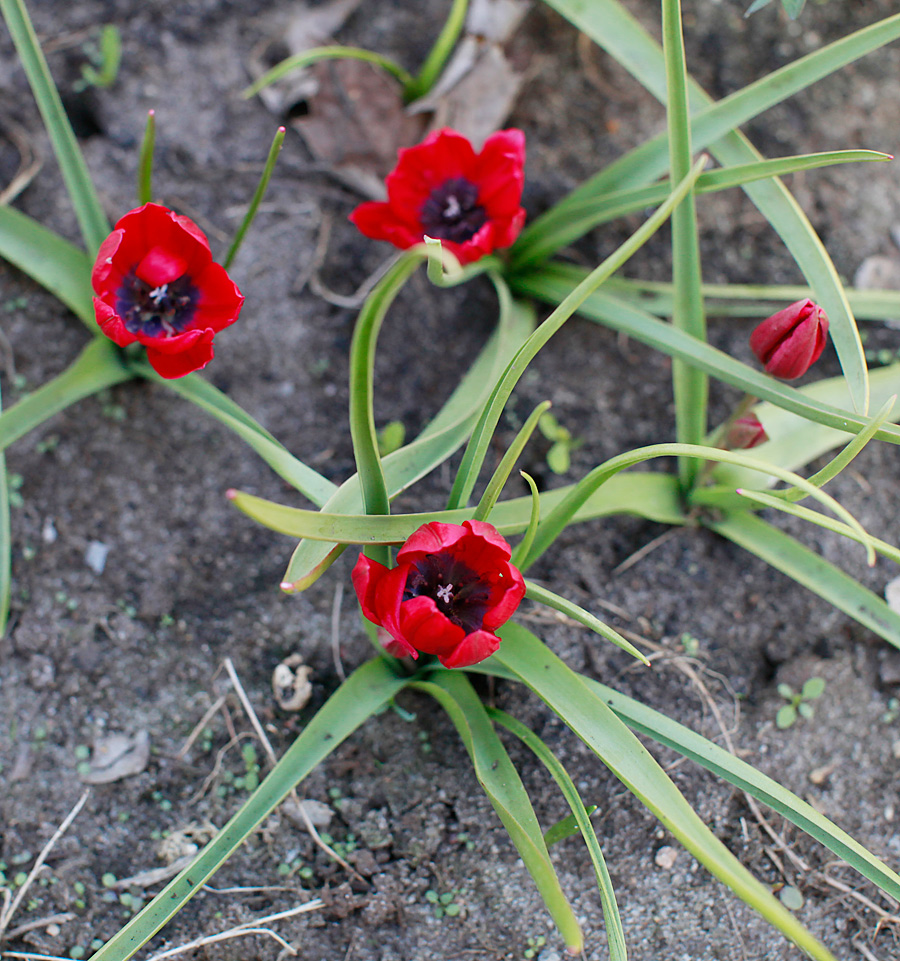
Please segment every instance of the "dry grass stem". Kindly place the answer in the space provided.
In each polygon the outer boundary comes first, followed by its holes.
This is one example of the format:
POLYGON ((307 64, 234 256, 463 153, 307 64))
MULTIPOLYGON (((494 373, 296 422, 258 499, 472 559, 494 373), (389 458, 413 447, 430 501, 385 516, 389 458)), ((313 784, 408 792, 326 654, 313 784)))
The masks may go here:
POLYGON ((201 937, 175 948, 168 949, 151 957, 146 961, 160 961, 208 945, 242 936, 254 934, 262 934, 273 938, 292 954, 298 954, 283 938, 273 931, 263 926, 281 920, 320 909, 325 905, 321 899, 315 899, 298 907, 249 921, 217 934, 201 937))
POLYGON ((6 902, 0 921, 0 941, 4 940, 4 934, 29 888, 37 876, 54 846, 67 830, 79 813, 90 795, 89 788, 82 795, 70 812, 57 829, 40 853, 27 877, 11 903, 6 902))

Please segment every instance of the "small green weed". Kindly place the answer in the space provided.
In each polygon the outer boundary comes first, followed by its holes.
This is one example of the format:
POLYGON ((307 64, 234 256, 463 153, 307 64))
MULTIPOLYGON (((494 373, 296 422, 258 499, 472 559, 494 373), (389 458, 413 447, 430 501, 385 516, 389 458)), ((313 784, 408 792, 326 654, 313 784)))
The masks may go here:
POLYGON ((458 889, 454 889, 448 892, 440 893, 433 889, 430 889, 425 892, 425 900, 433 906, 433 912, 435 917, 439 920, 445 917, 458 917, 462 909, 461 905, 456 902, 456 899, 460 893, 458 889))
POLYGON ((74 89, 79 92, 89 87, 108 88, 112 86, 116 79, 121 61, 122 48, 120 32, 116 26, 107 23, 100 31, 99 39, 87 41, 81 48, 90 62, 81 66, 81 79, 74 84, 74 89))
POLYGON ((571 432, 560 424, 553 414, 546 412, 539 418, 538 427, 544 437, 551 441, 551 446, 546 455, 546 463, 555 474, 565 474, 570 468, 572 451, 583 445, 583 440, 573 438, 571 432))
POLYGON ((799 692, 795 692, 791 686, 785 683, 780 683, 777 688, 778 692, 788 703, 784 705, 778 710, 775 723, 778 728, 783 730, 792 726, 800 716, 808 720, 814 716, 814 708, 810 702, 819 698, 825 690, 825 681, 820 678, 812 677, 805 682, 799 692))

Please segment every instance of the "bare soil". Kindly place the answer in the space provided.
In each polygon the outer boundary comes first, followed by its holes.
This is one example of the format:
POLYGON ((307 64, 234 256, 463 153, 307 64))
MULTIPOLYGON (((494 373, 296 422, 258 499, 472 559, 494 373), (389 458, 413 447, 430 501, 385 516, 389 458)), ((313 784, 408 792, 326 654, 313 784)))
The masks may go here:
MULTIPOLYGON (((95 788, 11 926, 66 914, 53 928, 40 924, 7 942, 6 949, 77 958, 111 935, 160 885, 105 886, 165 863, 166 852, 210 825, 221 826, 245 797, 251 725, 232 697, 181 759, 181 746, 223 689, 222 661, 228 656, 278 752, 338 684, 332 636, 348 671, 369 654, 349 586, 350 553, 308 592, 287 598, 277 590, 292 544, 235 513, 223 496, 229 486, 290 503, 303 503, 235 437, 163 387, 133 382, 71 407, 9 450, 8 469, 21 479, 22 504, 13 513, 13 616, 0 648, 0 856, 9 880, 29 865, 84 790, 78 766, 100 737, 148 732, 152 756, 142 772, 95 788), (274 667, 296 651, 313 667, 313 699, 300 715, 279 710, 269 684, 274 667), (94 541, 109 548, 102 574, 85 562, 94 541)), ((557 590, 642 635, 661 649, 649 671, 580 629, 532 609, 522 615, 574 668, 602 679, 717 739, 716 705, 742 756, 809 800, 895 868, 900 860, 896 826, 900 720, 890 720, 891 698, 900 695, 900 653, 750 555, 702 530, 679 530, 620 574, 615 568, 665 531, 631 517, 571 529, 536 572, 557 590), (813 720, 776 730, 777 682, 799 685, 813 675, 828 683, 813 720), (694 657, 685 658, 683 634, 697 640, 694 657)), ((534 938, 545 961, 564 954, 538 895, 476 782, 454 729, 434 704, 406 695, 413 722, 392 711, 374 718, 304 782, 301 794, 331 807, 329 831, 360 877, 331 862, 284 813, 275 814, 141 956, 321 897, 325 908, 271 926, 307 961, 521 960, 534 938), (459 915, 437 918, 426 892, 451 894, 459 915)), ((147 108, 158 111, 158 199, 197 220, 221 254, 253 188, 277 121, 259 100, 241 100, 250 53, 297 11, 287 0, 84 1, 34 3, 32 12, 111 219, 132 207, 137 152, 147 108), (114 87, 75 91, 88 32, 108 21, 120 27, 125 51, 114 87)), ((355 313, 314 293, 309 278, 348 296, 388 254, 345 222, 358 197, 290 133, 268 197, 232 272, 248 299, 241 321, 221 336, 206 376, 315 468, 339 482, 352 471, 347 409, 347 352, 355 313), (316 247, 325 222, 333 227, 322 265, 316 247)), ((797 959, 801 954, 708 876, 666 833, 547 709, 514 686, 498 683, 488 696, 538 730, 570 768, 596 816, 634 961, 797 959)), ((663 127, 663 110, 608 57, 588 48, 562 19, 538 3, 513 44, 528 78, 511 119, 528 137, 526 206, 533 217, 587 175, 663 127)), ((548 396, 560 421, 582 440, 567 481, 614 453, 672 437, 669 360, 585 321, 573 320, 545 350, 519 388, 501 440, 510 440, 518 418, 548 396)), ((900 957, 895 922, 878 914, 896 908, 804 836, 771 818, 807 871, 764 834, 741 794, 665 751, 656 752, 720 838, 766 883, 799 887, 805 900, 798 916, 843 959, 900 957)), ((418 275, 387 318, 377 362, 379 421, 401 419, 412 434, 438 408, 491 328, 494 305, 489 284, 438 292, 418 275)), ((772 7, 744 21, 745 0, 703 0, 685 5, 690 68, 712 94, 722 96, 792 59, 894 10, 888 0, 812 3, 794 25, 772 7)), ((769 155, 856 146, 895 151, 900 123, 900 49, 895 45, 859 62, 748 125, 753 140, 769 155)), ((900 261, 889 232, 900 223, 897 168, 869 165, 812 172, 791 184, 846 278, 873 254, 900 261)), ((5 403, 63 371, 90 336, 49 294, 0 262, 5 403)), ((707 281, 792 282, 800 280, 787 254, 743 194, 729 191, 700 203, 707 281)), ((77 228, 21 70, 5 33, 0 36, 0 122, 20 124, 46 161, 16 206, 75 240, 77 228)), ((376 48, 416 69, 450 2, 368 0, 340 32, 340 41, 376 48)), ((834 492, 874 534, 900 540, 897 449, 878 445, 834 484, 834 492)), ((600 904, 587 855, 574 838, 554 849, 560 874, 587 932, 586 959, 607 958, 600 904)), ((799 538, 879 592, 897 572, 885 561, 867 570, 862 552, 821 531, 787 525, 799 538)), ((533 759, 509 744, 545 825, 565 815, 563 802, 533 759)), ((259 935, 202 947, 193 957, 275 959, 285 955, 276 939, 259 935)), ((633 229, 635 221, 604 228, 577 245, 574 256, 593 264, 633 229)), ((665 279, 670 269, 662 235, 628 266, 629 275, 665 279)), ((746 359, 747 323, 712 320, 714 342, 746 359)), ((449 476, 440 470, 402 505, 422 509, 439 504, 449 476)), ((557 483, 536 443, 524 466, 546 485, 557 483)), ((869 345, 894 350, 897 332, 870 325, 869 345)), ((628 4, 644 23, 655 24, 659 4, 638 0, 628 4)), ((721 420, 736 397, 715 387, 712 414, 721 420)), ((838 371, 831 353, 819 369, 838 371)))

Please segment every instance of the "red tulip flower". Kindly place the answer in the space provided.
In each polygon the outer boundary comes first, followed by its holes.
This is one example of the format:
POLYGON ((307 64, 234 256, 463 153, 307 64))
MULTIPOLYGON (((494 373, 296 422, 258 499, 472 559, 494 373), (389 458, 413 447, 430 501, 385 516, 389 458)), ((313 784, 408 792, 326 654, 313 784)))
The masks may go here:
POLYGON ((750 347, 769 373, 783 379, 794 379, 802 376, 820 356, 827 342, 828 320, 824 310, 808 299, 797 302, 769 317, 757 326, 750 337, 750 347))
POLYGON ((725 445, 727 450, 741 450, 750 449, 769 440, 765 430, 756 416, 751 413, 738 418, 729 430, 725 445))
POLYGON ((157 204, 148 203, 125 214, 101 245, 92 273, 96 319, 104 334, 121 347, 137 342, 145 346, 149 363, 163 378, 177 378, 204 367, 213 358, 213 335, 237 320, 244 298, 223 267, 213 262, 207 238, 191 220, 157 204))
POLYGON ((403 250, 422 242, 425 235, 438 239, 464 264, 472 262, 496 249, 510 246, 519 234, 525 221, 525 211, 519 205, 524 181, 525 144, 523 131, 516 129, 500 131, 488 137, 481 152, 477 154, 468 139, 458 132, 445 128, 429 135, 423 143, 400 151, 397 165, 386 179, 388 202, 366 202, 357 207, 350 216, 351 221, 368 237, 388 241, 403 250))
POLYGON ((510 546, 491 524, 467 519, 462 525, 434 522, 426 524, 413 533, 397 554, 397 566, 391 569, 361 554, 351 576, 364 616, 385 629, 391 638, 384 646, 391 655, 418 657, 419 652, 436 655, 445 667, 465 667, 484 660, 498 649, 500 642, 494 631, 511 617, 526 592, 522 575, 510 562, 510 546))

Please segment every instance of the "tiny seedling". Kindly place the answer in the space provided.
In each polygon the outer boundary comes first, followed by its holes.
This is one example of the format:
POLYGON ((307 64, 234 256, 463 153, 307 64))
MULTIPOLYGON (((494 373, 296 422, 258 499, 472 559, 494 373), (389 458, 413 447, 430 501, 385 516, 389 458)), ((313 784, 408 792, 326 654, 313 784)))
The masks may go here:
POLYGON ((812 677, 805 682, 799 692, 795 692, 791 686, 785 683, 780 683, 777 689, 779 694, 788 702, 779 709, 776 716, 776 726, 781 730, 790 728, 800 716, 808 720, 814 716, 814 708, 810 702, 819 698, 825 690, 825 681, 820 678, 812 677))
POLYGON ((439 920, 445 917, 458 917, 461 911, 461 905, 457 903, 455 899, 460 893, 458 889, 440 893, 433 889, 430 889, 425 892, 425 898, 433 907, 434 916, 439 920))
POLYGON ((108 24, 102 28, 98 41, 90 41, 84 45, 83 50, 90 62, 81 66, 81 78, 74 86, 75 91, 81 91, 89 87, 108 88, 112 86, 116 79, 121 61, 122 48, 120 32, 116 26, 108 24))
POLYGON ((406 432, 404 424, 397 419, 386 424, 377 434, 377 441, 379 453, 383 458, 401 448, 405 442, 406 432))
POLYGON ((527 942, 527 946, 524 951, 523 956, 528 961, 537 957, 538 954, 546 944, 546 937, 542 934, 535 937, 528 937, 527 942))
POLYGON ((546 412, 539 419, 538 426, 542 434, 551 442, 551 446, 546 455, 546 463, 555 474, 564 474, 569 470, 571 463, 571 452, 583 445, 583 440, 572 437, 571 432, 560 424, 553 414, 546 412))

